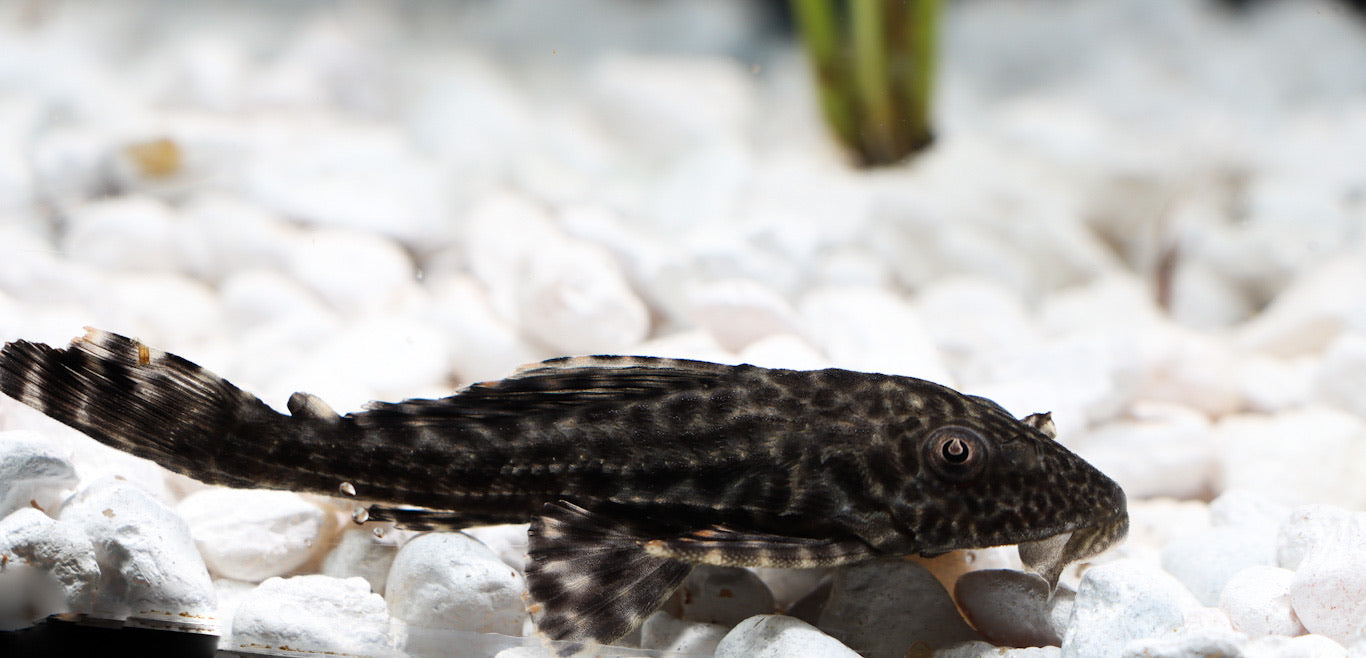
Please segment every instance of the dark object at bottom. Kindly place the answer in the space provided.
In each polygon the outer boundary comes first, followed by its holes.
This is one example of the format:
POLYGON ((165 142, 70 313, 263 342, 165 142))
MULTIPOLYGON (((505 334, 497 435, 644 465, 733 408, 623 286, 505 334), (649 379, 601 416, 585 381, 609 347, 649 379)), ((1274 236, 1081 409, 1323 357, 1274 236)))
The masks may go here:
POLYGON ((106 626, 47 619, 32 627, 15 631, 0 632, 0 656, 12 656, 20 658, 53 658, 103 656, 173 656, 190 658, 214 656, 220 638, 214 635, 150 629, 127 626, 106 626))

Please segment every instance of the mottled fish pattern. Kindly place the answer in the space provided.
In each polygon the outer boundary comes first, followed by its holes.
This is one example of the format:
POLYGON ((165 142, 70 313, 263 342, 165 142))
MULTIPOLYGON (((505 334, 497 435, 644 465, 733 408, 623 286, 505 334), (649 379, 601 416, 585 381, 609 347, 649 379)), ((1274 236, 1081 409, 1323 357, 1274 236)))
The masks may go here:
POLYGON ((961 548, 1017 544, 1026 563, 1054 583, 1066 563, 1098 553, 1124 536, 1128 523, 1125 496, 1116 483, 1055 442, 1047 413, 1017 420, 995 403, 919 379, 834 369, 795 371, 671 359, 603 356, 553 359, 523 369, 503 380, 473 385, 445 398, 371 404, 363 411, 339 416, 315 396, 296 392, 285 415, 196 364, 121 336, 93 329, 64 349, 21 340, 0 350, 0 391, 100 441, 206 483, 337 495, 339 489, 369 503, 368 517, 420 529, 531 522, 526 578, 541 631, 553 639, 612 641, 628 633, 668 598, 695 564, 785 567, 836 566, 885 556, 934 555, 961 548))

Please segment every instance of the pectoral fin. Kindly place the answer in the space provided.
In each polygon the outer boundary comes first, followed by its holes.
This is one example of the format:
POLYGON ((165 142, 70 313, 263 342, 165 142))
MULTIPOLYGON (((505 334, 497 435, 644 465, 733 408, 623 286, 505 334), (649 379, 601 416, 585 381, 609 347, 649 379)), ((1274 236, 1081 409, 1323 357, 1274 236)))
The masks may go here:
POLYGON ((741 532, 718 526, 673 538, 655 539, 645 543, 645 551, 650 555, 721 566, 744 567, 808 568, 833 566, 866 560, 874 556, 868 543, 853 538, 839 539, 819 539, 741 532))
POLYGON ((648 554, 644 547, 645 540, 633 534, 629 528, 564 501, 547 504, 531 525, 526 573, 529 591, 540 611, 533 610, 540 631, 554 640, 591 640, 608 643, 626 635, 663 604, 691 571, 692 566, 682 561, 648 554))

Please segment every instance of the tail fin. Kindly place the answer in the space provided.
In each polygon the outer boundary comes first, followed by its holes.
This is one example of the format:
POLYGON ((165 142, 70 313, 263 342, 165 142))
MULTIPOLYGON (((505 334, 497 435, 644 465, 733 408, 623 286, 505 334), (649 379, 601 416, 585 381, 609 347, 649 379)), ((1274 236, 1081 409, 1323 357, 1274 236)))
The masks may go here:
POLYGON ((337 477, 301 482, 300 459, 305 459, 298 443, 310 434, 308 426, 328 423, 309 405, 307 417, 292 417, 277 413, 265 403, 214 374, 178 356, 157 350, 125 337, 91 328, 64 350, 22 340, 6 344, 0 352, 0 391, 23 403, 110 446, 152 460, 169 469, 211 484, 336 492, 337 477), (281 447, 291 455, 273 455, 274 447, 281 447))

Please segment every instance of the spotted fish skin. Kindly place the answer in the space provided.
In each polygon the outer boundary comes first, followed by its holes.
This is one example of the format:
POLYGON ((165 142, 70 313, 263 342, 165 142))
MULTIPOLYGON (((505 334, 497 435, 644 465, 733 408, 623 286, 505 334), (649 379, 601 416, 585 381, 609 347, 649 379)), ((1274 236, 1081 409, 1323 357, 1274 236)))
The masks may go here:
POLYGON ((527 581, 542 615, 537 622, 551 638, 608 641, 625 634, 658 606, 696 563, 793 567, 843 564, 885 556, 932 555, 959 548, 1034 543, 1071 532, 1065 545, 1049 549, 1050 567, 1097 553, 1122 538, 1128 526, 1124 493, 1113 481, 1055 442, 1047 414, 1017 420, 994 403, 919 379, 839 370, 793 371, 644 357, 572 357, 541 362, 502 380, 473 385, 447 398, 372 404, 364 411, 339 416, 313 395, 294 394, 287 415, 183 358, 111 333, 93 330, 64 350, 19 340, 0 350, 0 391, 101 441, 207 483, 335 495, 348 482, 359 499, 373 502, 369 517, 420 528, 532 522, 527 581))

